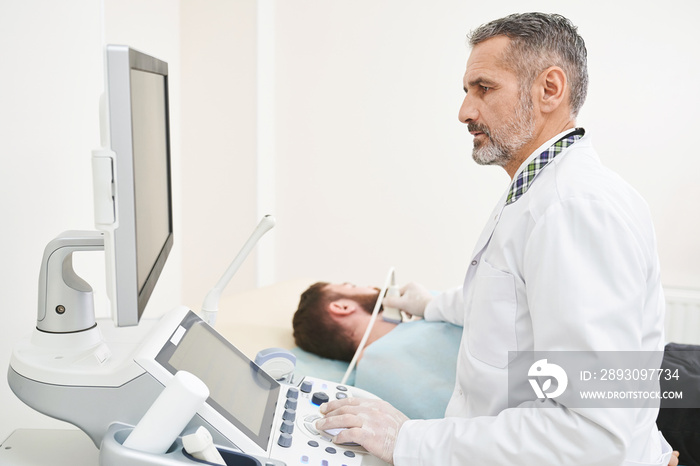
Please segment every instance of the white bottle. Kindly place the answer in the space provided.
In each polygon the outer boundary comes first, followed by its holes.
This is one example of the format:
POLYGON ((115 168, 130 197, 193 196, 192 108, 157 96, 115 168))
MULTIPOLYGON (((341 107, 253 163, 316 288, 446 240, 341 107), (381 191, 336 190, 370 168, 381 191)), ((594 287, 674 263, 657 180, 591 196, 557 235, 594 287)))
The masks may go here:
POLYGON ((124 442, 124 446, 132 449, 155 454, 163 454, 168 450, 209 396, 209 388, 198 378, 187 371, 178 371, 170 381, 124 442))

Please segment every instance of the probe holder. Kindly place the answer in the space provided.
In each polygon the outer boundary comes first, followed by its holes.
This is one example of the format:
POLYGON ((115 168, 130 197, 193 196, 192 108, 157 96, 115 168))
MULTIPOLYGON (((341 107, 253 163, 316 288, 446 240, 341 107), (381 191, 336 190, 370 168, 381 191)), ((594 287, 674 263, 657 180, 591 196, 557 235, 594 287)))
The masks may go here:
MULTIPOLYGON (((179 466, 188 465, 193 466, 214 464, 205 461, 196 459, 186 453, 183 448, 182 437, 178 437, 165 454, 153 454, 131 449, 123 446, 123 443, 133 428, 124 424, 114 423, 109 428, 100 447, 99 461, 101 466, 179 466)), ((284 466, 282 462, 268 458, 256 457, 231 450, 218 448, 227 466, 260 466, 265 465, 284 466)))

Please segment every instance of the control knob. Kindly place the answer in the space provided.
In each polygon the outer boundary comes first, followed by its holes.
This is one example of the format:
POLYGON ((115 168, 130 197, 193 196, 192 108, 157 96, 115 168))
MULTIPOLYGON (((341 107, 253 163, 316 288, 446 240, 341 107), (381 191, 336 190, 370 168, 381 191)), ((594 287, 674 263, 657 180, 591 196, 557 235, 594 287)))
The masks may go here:
POLYGON ((315 392, 312 396, 312 403, 319 406, 324 403, 327 403, 329 400, 329 395, 324 392, 315 392))

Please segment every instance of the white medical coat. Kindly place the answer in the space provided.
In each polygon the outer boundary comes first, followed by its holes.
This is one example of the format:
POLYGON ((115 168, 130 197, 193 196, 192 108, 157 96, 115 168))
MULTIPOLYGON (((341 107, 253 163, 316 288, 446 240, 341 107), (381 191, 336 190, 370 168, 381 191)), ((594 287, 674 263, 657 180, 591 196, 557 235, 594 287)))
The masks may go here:
MULTIPOLYGON (((668 465, 670 449, 655 427, 657 409, 615 408, 564 408, 538 409, 524 405, 508 409, 508 351, 662 351, 664 305, 655 237, 649 211, 643 199, 624 181, 602 166, 587 134, 544 166, 521 198, 505 207, 506 192, 495 208, 475 248, 463 287, 437 296, 425 311, 426 320, 443 320, 464 327, 457 367, 457 384, 443 420, 407 421, 399 433, 394 454, 395 465, 456 465, 479 464, 506 465, 668 465)), ((523 163, 516 175, 535 157, 563 136, 564 132, 543 145, 523 163)))

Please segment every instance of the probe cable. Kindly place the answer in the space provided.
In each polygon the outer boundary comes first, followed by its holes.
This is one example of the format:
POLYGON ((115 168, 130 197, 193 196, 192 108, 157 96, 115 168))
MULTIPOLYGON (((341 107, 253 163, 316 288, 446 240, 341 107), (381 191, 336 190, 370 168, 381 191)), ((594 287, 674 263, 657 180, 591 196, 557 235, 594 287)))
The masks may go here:
POLYGON ((385 297, 387 291, 391 285, 395 284, 394 268, 393 265, 390 269, 386 279, 384 285, 379 294, 372 313, 368 326, 358 347, 340 383, 344 385, 347 381, 356 364, 360 354, 362 353, 375 322, 384 297, 385 297))

